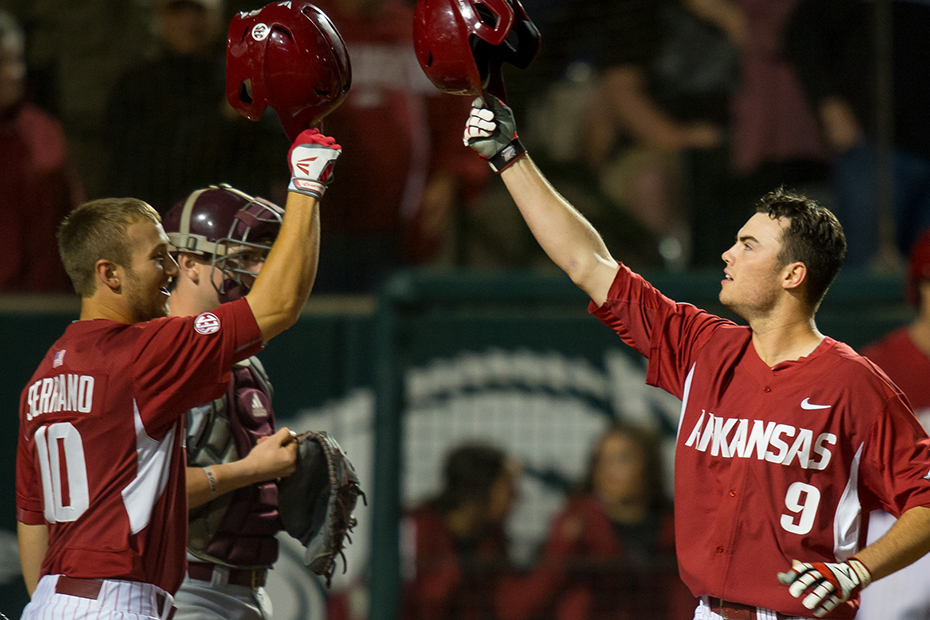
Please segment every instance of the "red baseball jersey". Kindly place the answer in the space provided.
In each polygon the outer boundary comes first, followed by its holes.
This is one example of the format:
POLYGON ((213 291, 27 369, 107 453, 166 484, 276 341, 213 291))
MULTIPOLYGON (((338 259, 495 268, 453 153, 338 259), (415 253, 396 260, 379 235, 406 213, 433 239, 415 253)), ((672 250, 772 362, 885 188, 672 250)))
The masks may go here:
POLYGON ((165 318, 132 325, 103 320, 73 322, 47 354, 21 395, 17 469, 18 520, 26 524, 48 524, 48 550, 40 572, 82 578, 113 578, 149 582, 173 594, 180 585, 186 565, 187 507, 182 420, 187 409, 223 395, 233 364, 261 350, 262 336, 246 300, 242 299, 194 317, 165 318))
MULTIPOLYGON (((588 309, 649 360, 647 383, 667 390, 682 400, 675 461, 675 506, 676 544, 682 577, 695 596, 706 595, 804 617, 812 614, 777 581, 776 574, 786 570, 793 560, 832 562, 849 558, 864 545, 869 511, 880 508, 897 516, 914 506, 930 506, 930 441, 899 391, 873 363, 828 337, 807 357, 770 367, 759 358, 751 342, 751 329, 665 297, 622 264, 604 305, 588 309)), ((853 618, 859 598, 837 607, 827 618, 853 618)))

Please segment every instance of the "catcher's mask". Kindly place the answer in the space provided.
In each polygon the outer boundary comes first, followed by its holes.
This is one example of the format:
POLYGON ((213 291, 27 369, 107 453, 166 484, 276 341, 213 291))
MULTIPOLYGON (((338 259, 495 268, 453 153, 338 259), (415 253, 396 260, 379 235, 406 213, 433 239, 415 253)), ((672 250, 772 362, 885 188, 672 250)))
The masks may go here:
POLYGON ((267 105, 274 109, 288 138, 292 141, 304 130, 318 124, 321 119, 339 106, 349 91, 351 80, 351 67, 344 41, 331 21, 320 9, 306 1, 294 0, 288 2, 275 2, 255 11, 238 13, 231 21, 227 43, 226 92, 229 103, 243 116, 254 121, 259 120, 267 105))
POLYGON ((162 224, 169 238, 172 252, 187 252, 209 257, 212 267, 222 273, 222 281, 218 285, 215 278, 211 278, 222 303, 243 297, 250 289, 255 272, 246 265, 247 256, 258 250, 264 258, 278 234, 283 216, 283 209, 266 200, 248 195, 225 184, 220 184, 197 190, 171 208, 163 219, 162 224))
POLYGON ((435 86, 447 93, 482 97, 485 91, 504 101, 506 96, 500 67, 505 62, 526 70, 538 51, 540 43, 539 32, 518 0, 418 0, 414 23, 414 46, 420 66, 435 86))

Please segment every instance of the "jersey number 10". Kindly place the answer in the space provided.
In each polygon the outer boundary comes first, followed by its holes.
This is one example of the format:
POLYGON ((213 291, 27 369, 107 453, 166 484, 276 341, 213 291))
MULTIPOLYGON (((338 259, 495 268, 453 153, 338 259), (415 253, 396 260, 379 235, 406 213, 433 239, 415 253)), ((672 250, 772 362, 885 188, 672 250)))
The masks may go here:
POLYGON ((89 492, 83 444, 79 431, 70 423, 62 422, 39 428, 34 436, 38 458, 44 497, 44 517, 50 523, 76 521, 89 507, 89 492), (67 483, 67 487, 63 486, 63 477, 67 483))

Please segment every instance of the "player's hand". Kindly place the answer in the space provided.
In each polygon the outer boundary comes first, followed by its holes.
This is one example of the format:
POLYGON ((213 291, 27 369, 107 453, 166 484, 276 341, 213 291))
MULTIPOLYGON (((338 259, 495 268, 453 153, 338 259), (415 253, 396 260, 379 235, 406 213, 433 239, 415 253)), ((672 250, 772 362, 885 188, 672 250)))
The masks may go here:
POLYGON ((311 196, 319 200, 332 180, 335 162, 341 153, 341 146, 335 143, 334 138, 323 135, 317 128, 304 130, 294 141, 289 152, 289 164, 291 180, 287 190, 311 196))
POLYGON ((271 436, 259 438, 257 443, 245 458, 251 469, 256 482, 260 482, 288 476, 296 470, 298 442, 294 438, 294 434, 286 428, 282 428, 271 436))
POLYGON ((488 95, 488 101, 477 98, 473 101, 463 138, 463 142, 484 157, 495 172, 499 173, 511 165, 527 152, 519 140, 512 110, 494 96, 488 95))
POLYGON ((802 563, 795 560, 790 571, 778 574, 778 578, 781 583, 789 586, 789 593, 796 598, 804 596, 802 603, 807 609, 811 609, 816 617, 822 617, 831 611, 839 604, 847 601, 859 591, 870 584, 871 576, 867 568, 857 558, 850 558, 847 562, 837 563, 802 563))

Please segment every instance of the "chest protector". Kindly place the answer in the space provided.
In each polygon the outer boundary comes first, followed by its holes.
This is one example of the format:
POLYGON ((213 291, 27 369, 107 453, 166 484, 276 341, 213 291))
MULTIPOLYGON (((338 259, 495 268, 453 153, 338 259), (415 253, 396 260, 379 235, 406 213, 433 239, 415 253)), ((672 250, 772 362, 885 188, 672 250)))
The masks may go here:
MULTIPOLYGON (((282 527, 278 512, 277 486, 274 480, 247 486, 221 496, 192 510, 190 514, 188 551, 194 556, 208 562, 243 568, 270 567, 278 557, 278 544, 275 535, 282 527)), ((226 395, 210 403, 190 410, 187 415, 187 461, 189 467, 202 467, 236 461, 246 456, 257 443, 259 438, 272 435, 275 430, 275 420, 271 404, 272 388, 264 369, 256 356, 234 365, 226 395)))

